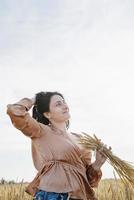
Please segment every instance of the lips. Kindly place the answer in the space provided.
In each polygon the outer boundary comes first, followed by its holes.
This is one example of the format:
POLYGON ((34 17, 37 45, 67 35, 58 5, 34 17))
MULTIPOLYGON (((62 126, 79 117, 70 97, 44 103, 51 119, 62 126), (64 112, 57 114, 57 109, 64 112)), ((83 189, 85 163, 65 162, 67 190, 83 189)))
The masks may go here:
POLYGON ((64 111, 63 114, 65 114, 69 112, 68 110, 66 111, 64 111))
POLYGON ((69 111, 65 111, 65 112, 62 113, 64 114, 69 113, 67 112, 69 111))

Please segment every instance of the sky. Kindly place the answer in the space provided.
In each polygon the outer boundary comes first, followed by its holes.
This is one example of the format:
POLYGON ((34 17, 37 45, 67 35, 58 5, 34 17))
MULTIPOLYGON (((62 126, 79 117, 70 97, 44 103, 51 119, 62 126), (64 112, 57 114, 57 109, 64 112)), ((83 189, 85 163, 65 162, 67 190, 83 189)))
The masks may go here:
MULTIPOLYGON (((0 0, 0 92, 0 114, 1 112, 0 121, 0 179, 12 180, 21 181, 19 180, 30 181, 35 176, 36 172, 32 162, 31 153, 31 141, 19 131, 13 127, 9 118, 6 112, 6 104, 13 103, 24 97, 33 97, 37 92, 44 91, 58 91, 63 93, 70 108, 71 117, 70 124, 70 130, 78 132, 84 131, 92 135, 95 134, 105 143, 111 146, 114 153, 122 159, 134 162, 134 158, 133 154, 134 148, 134 95, 133 91, 134 87, 134 61, 133 57, 134 51, 134 2, 131 0, 97 0, 93 1, 89 0, 56 0, 58 1, 51 0, 47 1, 41 0, 36 1, 24 0, 23 1, 17 0, 0 0)), ((103 168, 103 178, 109 178, 113 177, 113 170, 106 162, 103 168)))

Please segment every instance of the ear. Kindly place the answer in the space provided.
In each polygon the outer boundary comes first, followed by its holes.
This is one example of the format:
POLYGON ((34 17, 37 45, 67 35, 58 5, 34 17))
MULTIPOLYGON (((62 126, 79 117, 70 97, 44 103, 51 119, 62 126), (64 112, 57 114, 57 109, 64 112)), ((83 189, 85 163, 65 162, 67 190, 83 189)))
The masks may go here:
POLYGON ((44 112, 43 114, 46 118, 50 119, 51 117, 50 118, 50 113, 48 112, 44 112))

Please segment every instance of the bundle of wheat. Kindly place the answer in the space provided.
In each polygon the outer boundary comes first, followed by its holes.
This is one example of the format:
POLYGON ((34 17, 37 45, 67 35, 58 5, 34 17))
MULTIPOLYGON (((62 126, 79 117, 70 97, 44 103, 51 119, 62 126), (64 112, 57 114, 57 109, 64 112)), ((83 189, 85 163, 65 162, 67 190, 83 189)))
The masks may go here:
POLYGON ((112 151, 107 148, 94 134, 93 137, 92 137, 86 133, 82 132, 83 133, 79 135, 78 140, 79 144, 80 144, 85 148, 89 150, 97 150, 102 149, 102 153, 107 157, 107 160, 110 164, 115 170, 122 181, 126 184, 131 184, 133 188, 134 186, 134 166, 129 162, 121 159, 112 153, 112 151))

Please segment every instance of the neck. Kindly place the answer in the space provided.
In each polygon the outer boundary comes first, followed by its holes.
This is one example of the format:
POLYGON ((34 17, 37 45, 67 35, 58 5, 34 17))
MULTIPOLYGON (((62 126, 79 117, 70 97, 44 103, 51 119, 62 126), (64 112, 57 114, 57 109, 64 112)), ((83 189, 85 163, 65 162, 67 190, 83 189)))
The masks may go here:
POLYGON ((66 124, 65 122, 61 123, 53 122, 51 123, 53 127, 64 132, 66 132, 67 131, 66 124))

